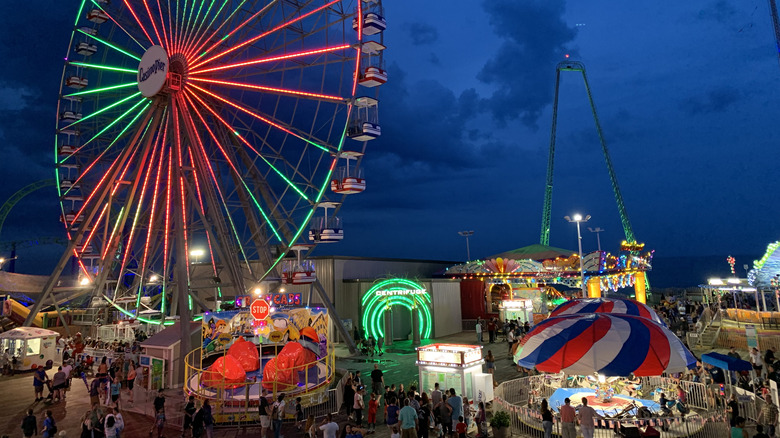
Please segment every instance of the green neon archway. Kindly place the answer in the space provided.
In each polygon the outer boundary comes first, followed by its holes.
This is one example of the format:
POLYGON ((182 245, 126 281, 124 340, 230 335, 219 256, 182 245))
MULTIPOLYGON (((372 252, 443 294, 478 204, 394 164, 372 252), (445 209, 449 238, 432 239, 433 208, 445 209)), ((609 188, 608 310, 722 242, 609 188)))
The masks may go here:
POLYGON ((410 289, 425 290, 425 287, 418 283, 407 279, 394 278, 382 281, 376 284, 367 291, 362 298, 362 325, 368 336, 372 336, 376 339, 384 338, 384 330, 383 317, 386 310, 396 305, 406 308, 411 312, 414 308, 418 309, 419 326, 421 330, 421 338, 426 339, 430 338, 432 329, 431 300, 429 293, 417 295, 400 295, 378 296, 374 293, 379 290, 385 290, 389 291, 410 289))

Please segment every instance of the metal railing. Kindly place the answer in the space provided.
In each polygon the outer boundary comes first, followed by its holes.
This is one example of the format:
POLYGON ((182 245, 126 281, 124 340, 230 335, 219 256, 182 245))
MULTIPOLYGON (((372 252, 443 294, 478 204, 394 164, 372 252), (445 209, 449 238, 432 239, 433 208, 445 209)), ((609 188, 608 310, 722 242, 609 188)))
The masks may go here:
MULTIPOLYGON (((729 435, 729 425, 722 410, 711 411, 705 408, 710 405, 705 385, 693 382, 678 382, 674 379, 662 377, 642 378, 642 386, 648 390, 642 398, 657 397, 659 388, 676 394, 676 387, 679 383, 687 393, 687 406, 695 409, 685 416, 656 416, 649 418, 607 418, 598 420, 594 426, 594 438, 613 438, 622 429, 641 428, 651 426, 662 432, 664 438, 682 437, 719 438, 729 435)), ((540 436, 543 432, 543 425, 538 405, 542 398, 549 398, 564 380, 563 375, 537 375, 504 382, 495 389, 494 394, 493 412, 500 410, 508 412, 511 419, 510 426, 513 433, 522 436, 540 436)), ((563 433, 559 415, 555 414, 553 424, 553 434, 558 437, 563 433)), ((751 408, 747 403, 743 412, 748 415, 755 413, 755 407, 751 408)))
MULTIPOLYGON (((273 380, 255 380, 243 382, 228 382, 223 375, 211 372, 206 379, 207 368, 203 368, 202 348, 196 348, 185 357, 185 380, 184 391, 186 396, 193 395, 199 399, 209 399, 212 404, 212 410, 216 423, 228 424, 253 423, 259 420, 259 397, 262 387, 267 388, 274 399, 281 393, 288 393, 288 401, 299 397, 305 414, 312 413, 316 416, 338 412, 338 403, 336 389, 327 389, 333 378, 335 369, 334 349, 330 348, 323 358, 287 369, 283 371, 277 370, 273 380), (305 388, 297 386, 302 376, 305 388), (311 382, 311 377, 315 377, 315 382, 311 382)), ((281 347, 277 345, 273 356, 277 356, 281 347)), ((286 412, 287 417, 294 415, 294 411, 286 412)), ((225 349, 222 357, 228 355, 225 349)), ((292 407, 292 403, 287 404, 292 407)))

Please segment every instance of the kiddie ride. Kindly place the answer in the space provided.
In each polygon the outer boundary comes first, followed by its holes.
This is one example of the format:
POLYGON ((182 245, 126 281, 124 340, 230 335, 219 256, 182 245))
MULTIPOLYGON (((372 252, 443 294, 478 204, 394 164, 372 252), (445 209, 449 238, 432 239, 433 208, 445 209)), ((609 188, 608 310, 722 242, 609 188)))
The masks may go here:
POLYGON ((265 389, 274 400, 279 393, 284 393, 288 401, 301 397, 302 406, 317 405, 327 400, 327 388, 332 379, 334 368, 333 349, 328 347, 325 335, 319 335, 314 328, 307 326, 300 329, 297 337, 283 344, 257 345, 241 336, 236 337, 230 347, 218 354, 202 357, 206 350, 199 348, 192 351, 186 358, 185 393, 211 402, 216 423, 231 424, 257 421, 260 390, 265 389))

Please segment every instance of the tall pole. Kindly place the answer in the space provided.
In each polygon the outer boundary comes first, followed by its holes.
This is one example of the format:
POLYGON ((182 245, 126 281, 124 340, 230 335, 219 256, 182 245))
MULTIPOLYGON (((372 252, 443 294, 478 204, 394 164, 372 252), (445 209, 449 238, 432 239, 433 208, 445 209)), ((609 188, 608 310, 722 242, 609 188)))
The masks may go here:
POLYGON ((571 217, 567 216, 563 217, 569 222, 573 222, 576 223, 577 229, 578 244, 580 267, 582 297, 585 298, 588 296, 587 291, 587 286, 585 280, 584 262, 583 257, 582 244, 582 240, 580 224, 582 222, 586 222, 590 219, 590 215, 585 216, 584 219, 581 214, 576 214, 571 217))
POLYGON ((473 235, 475 231, 472 230, 468 231, 460 231, 457 233, 461 236, 466 238, 467 259, 467 262, 471 260, 470 256, 469 237, 473 235))
POLYGON ((598 227, 594 228, 588 227, 589 231, 596 234, 597 240, 597 247, 599 252, 601 252, 600 239, 600 232, 605 231, 605 230, 598 227))

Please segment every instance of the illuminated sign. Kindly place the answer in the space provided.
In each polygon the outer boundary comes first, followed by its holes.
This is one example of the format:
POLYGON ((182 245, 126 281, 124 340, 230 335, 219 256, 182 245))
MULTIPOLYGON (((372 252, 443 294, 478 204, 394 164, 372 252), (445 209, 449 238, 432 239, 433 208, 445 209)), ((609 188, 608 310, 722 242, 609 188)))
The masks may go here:
POLYGON ((505 300, 501 302, 504 309, 533 309, 533 304, 532 300, 505 300))
POLYGON ((266 300, 274 306, 302 306, 302 298, 301 293, 273 293, 266 296, 266 300))
POLYGON ((464 366, 481 362, 482 358, 481 346, 450 344, 433 344, 431 345, 417 348, 418 356, 418 364, 437 364, 453 366, 464 366))
POLYGON ((416 295, 423 295, 428 292, 424 289, 391 289, 389 290, 377 290, 374 292, 375 296, 393 296, 416 295))

